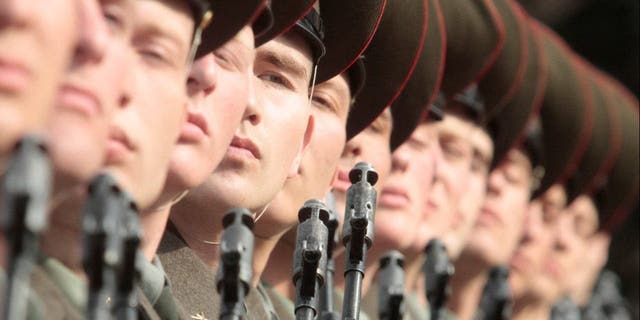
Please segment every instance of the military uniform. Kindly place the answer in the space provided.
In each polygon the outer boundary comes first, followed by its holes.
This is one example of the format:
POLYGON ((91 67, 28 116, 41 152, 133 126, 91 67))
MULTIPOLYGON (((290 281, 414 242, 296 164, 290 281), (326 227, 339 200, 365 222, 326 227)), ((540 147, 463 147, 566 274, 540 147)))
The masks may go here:
POLYGON ((138 288, 139 310, 144 313, 148 317, 153 317, 157 312, 157 316, 162 319, 189 319, 188 315, 179 307, 173 295, 172 289, 161 262, 157 256, 150 262, 140 255, 141 275, 140 284, 138 288))
MULTIPOLYGON (((191 319, 218 319, 221 305, 221 297, 217 290, 217 281, 214 273, 197 255, 186 243, 171 224, 167 229, 163 237, 158 250, 158 256, 169 279, 171 279, 173 293, 177 301, 178 307, 183 309, 191 319)), ((270 301, 255 290, 251 290, 245 299, 245 306, 248 319, 258 319, 273 320, 273 314, 269 308, 270 301)))
POLYGON ((277 292, 274 288, 264 281, 261 281, 261 286, 270 299, 273 304, 274 310, 280 320, 294 320, 295 316, 294 312, 295 310, 295 306, 294 302, 277 292))
MULTIPOLYGON (((41 300, 31 288, 29 288, 27 306, 27 311, 26 320, 36 320, 43 319, 43 303, 41 300)), ((0 268, 0 288, 5 288, 7 284, 7 278, 6 273, 3 268, 0 268)), ((0 306, 0 311, 3 311, 4 305, 5 300, 4 299, 5 291, 0 293, 0 299, 4 300, 0 306)), ((30 281, 34 281, 35 276, 33 274, 30 281)))

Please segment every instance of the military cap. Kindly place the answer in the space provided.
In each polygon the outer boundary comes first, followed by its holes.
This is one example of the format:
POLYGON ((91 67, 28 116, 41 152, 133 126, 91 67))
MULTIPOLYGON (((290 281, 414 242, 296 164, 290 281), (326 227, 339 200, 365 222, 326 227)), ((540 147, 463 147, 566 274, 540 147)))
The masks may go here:
POLYGON ((358 60, 372 39, 380 23, 387 0, 352 0, 348 1, 336 0, 320 0, 320 14, 324 28, 324 43, 327 51, 318 64, 317 83, 322 83, 344 72, 358 60))
MULTIPOLYGON (((446 38, 443 18, 441 13, 439 0, 428 0, 427 32, 418 63, 411 77, 401 93, 391 107, 391 111, 394 124, 391 136, 390 144, 392 151, 402 144, 411 134, 415 129, 429 114, 426 110, 433 110, 432 104, 438 95, 443 74, 446 45, 446 38)), ((437 108, 439 111, 443 107, 444 101, 441 99, 437 108)))
MULTIPOLYGON (((548 70, 548 62, 543 50, 539 33, 526 31, 527 46, 525 74, 516 91, 506 102, 499 112, 494 115, 489 121, 488 128, 494 142, 494 155, 491 167, 497 166, 504 158, 510 149, 519 145, 527 137, 526 132, 527 125, 537 117, 546 91, 548 70)), ((484 91, 488 96, 492 93, 484 91)), ((524 26, 529 29, 528 23, 524 26)), ((506 68, 505 73, 510 72, 506 68)), ((515 68, 515 64, 510 66, 515 68)))
POLYGON ((322 40, 323 36, 322 23, 318 13, 313 7, 317 0, 270 0, 269 9, 273 18, 273 22, 269 30, 256 37, 255 46, 258 47, 267 42, 287 32, 293 28, 300 30, 312 47, 313 52, 316 63, 322 55, 326 52, 322 40))
POLYGON ((588 93, 588 84, 580 72, 576 61, 572 58, 567 44, 545 26, 531 20, 534 32, 539 32, 542 39, 542 43, 548 63, 548 82, 540 114, 545 152, 544 176, 535 196, 542 194, 550 187, 557 183, 564 185, 567 179, 576 172, 577 166, 585 150, 590 137, 593 126, 593 101, 588 93))
POLYGON ((484 96, 480 92, 477 84, 472 84, 462 91, 454 94, 450 100, 450 104, 453 105, 461 106, 469 119, 478 124, 483 125, 486 115, 486 105, 484 96))
MULTIPOLYGON (((262 33, 270 24, 269 12, 264 10, 265 8, 266 0, 244 0, 240 1, 218 0, 208 0, 208 7, 205 5, 192 4, 196 13, 196 27, 200 26, 204 19, 210 19, 210 23, 202 32, 202 37, 201 42, 196 52, 196 58, 211 52, 225 43, 235 36, 243 27, 254 22, 260 21, 260 24, 254 24, 254 34, 262 33), (208 11, 211 16, 206 17, 208 11)), ((190 3, 203 3, 203 0, 189 0, 190 3)))
POLYGON ((457 93, 462 91, 471 84, 480 80, 494 63, 504 44, 505 38, 504 25, 493 0, 446 0, 440 2, 445 24, 447 41, 444 75, 442 81, 442 90, 448 99, 457 93))
POLYGON ((505 42, 497 58, 491 67, 478 83, 479 89, 484 102, 485 110, 485 117, 490 118, 496 115, 511 99, 516 93, 525 75, 528 59, 529 32, 526 15, 518 4, 510 0, 493 0, 497 10, 504 25, 505 35, 505 42))
POLYGON ((584 154, 574 175, 570 177, 565 185, 567 193, 567 202, 570 203, 582 193, 590 195, 596 185, 601 185, 604 174, 609 171, 619 152, 622 143, 620 122, 615 105, 616 99, 602 78, 595 74, 595 69, 584 61, 576 57, 583 73, 589 84, 589 93, 591 94, 594 107, 594 124, 591 136, 584 154))
POLYGON ((380 113, 396 99, 406 84, 415 68, 424 44, 427 27, 427 16, 428 4, 427 0, 394 0, 387 3, 377 31, 364 53, 364 59, 367 81, 350 109, 350 114, 347 126, 347 139, 351 139, 375 120, 380 113))
POLYGON ((596 192, 593 198, 595 201, 600 219, 600 225, 601 229, 611 232, 615 231, 626 218, 634 202, 638 202, 638 194, 640 182, 639 136, 640 132, 639 123, 638 100, 619 85, 614 83, 616 91, 615 97, 617 101, 614 105, 617 109, 622 131, 622 145, 618 156, 608 175, 607 184, 596 192))

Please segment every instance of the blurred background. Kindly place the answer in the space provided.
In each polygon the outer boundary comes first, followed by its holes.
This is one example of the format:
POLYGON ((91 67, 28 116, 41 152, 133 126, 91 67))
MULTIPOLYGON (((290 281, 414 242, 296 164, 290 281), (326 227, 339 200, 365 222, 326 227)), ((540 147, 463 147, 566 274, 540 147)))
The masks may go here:
MULTIPOLYGON (((530 14, 551 27, 563 37, 573 49, 592 63, 622 82, 637 96, 639 95, 639 66, 640 54, 639 50, 640 0, 518 0, 530 14)), ((608 265, 609 269, 617 273, 621 278, 621 290, 628 300, 636 320, 640 317, 639 303, 640 299, 639 285, 640 263, 640 223, 638 207, 636 207, 631 217, 613 238, 608 265)))

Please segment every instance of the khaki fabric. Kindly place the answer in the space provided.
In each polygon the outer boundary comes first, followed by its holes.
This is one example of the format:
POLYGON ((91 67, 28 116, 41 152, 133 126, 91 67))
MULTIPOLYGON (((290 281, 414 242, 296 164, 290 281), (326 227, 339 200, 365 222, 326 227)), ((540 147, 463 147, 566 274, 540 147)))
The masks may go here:
POLYGON ((213 273, 187 245, 179 236, 169 230, 167 230, 163 236, 157 254, 164 268, 164 270, 172 286, 173 293, 178 303, 191 319, 208 320, 218 319, 220 310, 220 297, 217 291, 215 277, 213 273))
POLYGON ((430 312, 429 307, 421 304, 419 299, 414 293, 410 293, 405 296, 405 302, 406 318, 413 320, 430 320, 430 312))
POLYGON ((262 282, 262 286, 268 296, 272 302, 276 313, 280 320, 294 320, 295 316, 294 312, 295 310, 295 306, 294 302, 290 300, 286 297, 282 295, 278 292, 275 289, 265 282, 262 282))
MULTIPOLYGON (((170 226, 164 234, 157 254, 160 260, 171 285, 172 291, 178 305, 190 317, 187 319, 210 320, 218 319, 221 305, 221 297, 217 291, 216 279, 213 271, 201 261, 197 255, 170 226)), ((257 320, 269 320, 278 319, 270 306, 270 299, 253 288, 245 299, 245 308, 248 319, 257 320)))

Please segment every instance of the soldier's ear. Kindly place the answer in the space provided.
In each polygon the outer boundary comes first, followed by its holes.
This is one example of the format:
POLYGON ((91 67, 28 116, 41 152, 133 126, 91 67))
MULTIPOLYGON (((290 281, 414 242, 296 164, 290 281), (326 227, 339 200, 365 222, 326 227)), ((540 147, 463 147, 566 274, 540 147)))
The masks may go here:
POLYGON ((594 259, 594 263, 598 266, 598 270, 604 267, 608 259, 609 251, 609 247, 611 240, 611 236, 607 233, 601 231, 592 236, 590 240, 591 254, 592 259, 594 259))
POLYGON ((303 139, 302 143, 299 148, 297 154, 294 159, 289 169, 288 178, 292 178, 296 176, 300 173, 300 168, 302 157, 308 146, 310 142, 314 131, 315 121, 314 117, 310 113, 308 120, 306 130, 303 139))

